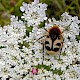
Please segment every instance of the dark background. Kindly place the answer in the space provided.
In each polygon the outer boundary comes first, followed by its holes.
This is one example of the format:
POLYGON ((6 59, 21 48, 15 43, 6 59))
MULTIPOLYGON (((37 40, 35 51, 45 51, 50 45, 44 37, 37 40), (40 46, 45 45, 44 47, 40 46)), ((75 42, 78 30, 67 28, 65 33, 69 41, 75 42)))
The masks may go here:
MULTIPOLYGON (((71 14, 73 16, 78 16, 80 20, 80 0, 40 0, 40 2, 48 4, 48 10, 46 11, 47 15, 49 18, 54 17, 58 20, 60 19, 62 12, 63 14, 66 10, 67 13, 68 11, 70 15, 71 14)), ((1 26, 3 26, 9 24, 10 20, 10 15, 13 14, 20 17, 22 14, 20 11, 20 7, 22 4, 22 2, 25 2, 30 3, 34 0, 0 0, 0 22, 1 26)))

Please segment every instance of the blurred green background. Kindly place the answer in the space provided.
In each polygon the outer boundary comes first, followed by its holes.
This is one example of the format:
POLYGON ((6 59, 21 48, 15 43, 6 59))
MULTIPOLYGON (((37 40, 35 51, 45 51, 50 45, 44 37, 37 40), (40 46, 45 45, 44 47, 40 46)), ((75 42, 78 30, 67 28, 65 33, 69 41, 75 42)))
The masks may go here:
MULTIPOLYGON (((64 13, 66 11, 70 13, 68 14, 71 14, 73 16, 78 16, 80 20, 80 0, 40 0, 40 2, 48 4, 48 10, 46 12, 48 17, 55 17, 58 21, 60 18, 62 13, 64 13)), ((10 20, 10 15, 13 14, 20 17, 22 14, 20 11, 20 7, 22 4, 22 2, 25 2, 30 3, 34 0, 0 0, 0 25, 3 26, 9 24, 10 20)))

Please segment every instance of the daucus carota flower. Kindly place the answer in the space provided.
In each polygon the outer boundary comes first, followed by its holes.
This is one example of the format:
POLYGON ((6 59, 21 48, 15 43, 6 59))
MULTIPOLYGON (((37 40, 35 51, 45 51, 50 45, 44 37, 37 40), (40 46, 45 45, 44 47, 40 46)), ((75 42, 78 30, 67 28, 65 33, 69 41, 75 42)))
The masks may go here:
POLYGON ((45 4, 34 2, 33 2, 30 4, 25 3, 23 2, 22 6, 20 8, 21 11, 24 12, 22 17, 20 18, 23 18, 26 22, 27 20, 27 25, 30 26, 35 26, 40 24, 40 22, 42 22, 47 19, 45 12, 47 9, 47 5, 45 4))
POLYGON ((11 16, 10 21, 11 21, 9 25, 2 27, 0 27, 0 80, 38 80, 80 80, 80 39, 77 38, 77 36, 80 36, 80 28, 79 23, 80 25, 80 19, 79 21, 77 16, 75 16, 73 17, 66 12, 61 15, 62 19, 57 21, 55 18, 49 19, 47 19, 46 15, 45 10, 47 10, 47 5, 45 4, 39 3, 39 0, 33 0, 35 1, 30 4, 28 4, 23 2, 23 6, 20 7, 21 11, 23 12, 23 16, 20 17, 24 19, 24 21, 17 19, 19 18, 15 16, 11 16), (45 48, 43 52, 43 46, 40 42, 44 41, 46 36, 44 36, 46 33, 46 29, 51 28, 54 24, 58 25, 60 29, 62 32, 63 40, 64 38, 63 44, 62 51, 61 49, 60 60, 59 58, 59 54, 52 55, 48 55, 45 50, 45 48), (39 24, 45 20, 47 20, 44 27, 39 28, 39 24), (26 29, 26 21, 27 23, 27 27, 30 28, 30 26, 34 26, 30 29, 33 31, 28 32, 26 29), (27 36, 26 32, 30 34, 27 36), (40 41, 39 38, 42 37, 42 38, 40 41), (44 55, 43 53, 44 51, 44 55), (35 26, 37 27, 34 27, 35 26))

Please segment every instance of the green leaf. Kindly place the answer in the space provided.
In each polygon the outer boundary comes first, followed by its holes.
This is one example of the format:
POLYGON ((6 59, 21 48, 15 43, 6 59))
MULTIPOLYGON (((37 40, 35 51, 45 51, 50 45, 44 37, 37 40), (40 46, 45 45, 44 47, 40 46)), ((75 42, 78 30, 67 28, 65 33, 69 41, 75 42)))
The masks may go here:
POLYGON ((63 71, 60 70, 62 69, 54 69, 56 70, 51 69, 51 66, 47 66, 43 64, 41 64, 43 65, 39 64, 35 67, 38 69, 44 68, 45 69, 48 71, 52 71, 54 75, 55 74, 62 75, 63 71))
POLYGON ((5 46, 0 46, 0 49, 5 48, 7 47, 5 46))
POLYGON ((77 35, 76 37, 79 41, 80 39, 80 35, 77 35))
POLYGON ((63 56, 66 56, 66 53, 62 53, 63 56))
POLYGON ((55 74, 62 75, 63 71, 62 73, 61 69, 54 69, 56 70, 52 70, 53 74, 55 74))
POLYGON ((41 22, 39 26, 41 28, 45 26, 45 22, 41 22))
POLYGON ((29 32, 32 32, 32 27, 26 27, 26 35, 29 36, 29 32))

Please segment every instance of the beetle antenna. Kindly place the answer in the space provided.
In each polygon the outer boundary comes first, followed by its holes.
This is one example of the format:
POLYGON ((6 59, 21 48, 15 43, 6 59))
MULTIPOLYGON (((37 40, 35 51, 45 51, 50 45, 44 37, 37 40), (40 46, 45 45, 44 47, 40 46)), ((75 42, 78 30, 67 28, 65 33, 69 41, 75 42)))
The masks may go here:
POLYGON ((44 30, 48 32, 48 31, 45 27, 44 30))
POLYGON ((44 35, 40 37, 37 41, 41 39, 47 35, 44 35))
MULTIPOLYGON (((47 35, 44 35, 40 37, 37 41, 41 39, 47 35)), ((44 30, 48 32, 48 31, 45 27, 44 30)))

